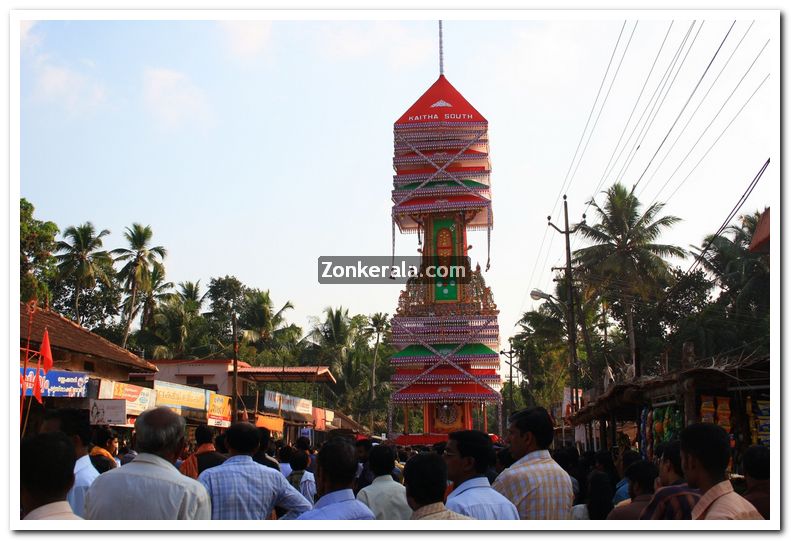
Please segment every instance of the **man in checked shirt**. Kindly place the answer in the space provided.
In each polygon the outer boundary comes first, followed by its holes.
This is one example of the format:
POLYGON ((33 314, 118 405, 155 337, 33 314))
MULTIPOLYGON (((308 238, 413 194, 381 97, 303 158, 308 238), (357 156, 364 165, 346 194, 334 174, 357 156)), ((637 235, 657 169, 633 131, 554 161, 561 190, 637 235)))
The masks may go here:
POLYGON ((509 418, 508 441, 511 453, 515 460, 514 464, 499 475, 492 487, 511 501, 517 508, 521 519, 539 520, 543 519, 558 520, 571 519, 571 512, 574 496, 570 477, 551 457, 548 448, 554 437, 554 426, 548 413, 543 407, 530 407, 515 413, 509 418))
POLYGON ((289 512, 282 519, 292 519, 313 508, 311 504, 286 479, 281 472, 253 461, 252 456, 259 448, 260 440, 258 430, 252 424, 245 422, 236 422, 225 432, 230 457, 220 465, 204 470, 197 479, 208 491, 211 501, 211 520, 263 520, 270 516, 275 506, 282 508, 289 512))

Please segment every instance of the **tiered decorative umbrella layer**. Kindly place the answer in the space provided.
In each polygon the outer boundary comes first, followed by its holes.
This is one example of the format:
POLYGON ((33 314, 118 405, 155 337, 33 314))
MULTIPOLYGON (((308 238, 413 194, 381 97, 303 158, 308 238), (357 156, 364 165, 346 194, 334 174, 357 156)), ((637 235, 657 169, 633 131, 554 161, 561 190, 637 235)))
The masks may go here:
POLYGON ((422 249, 422 266, 465 263, 465 278, 411 279, 399 299, 399 305, 392 322, 392 342, 401 349, 389 359, 396 371, 391 379, 395 389, 389 407, 388 430, 397 443, 406 444, 444 441, 450 431, 473 428, 477 411, 477 427, 487 430, 486 405, 497 404, 499 420, 501 404, 498 348, 499 344, 498 311, 479 267, 473 270, 467 262, 467 230, 486 230, 490 233, 493 224, 491 203, 488 122, 441 74, 439 78, 396 122, 394 128, 393 224, 403 233, 417 233, 422 249), (423 414, 422 432, 412 433, 409 411, 418 408, 423 414), (404 407, 404 422, 399 433, 393 433, 393 412, 396 407, 404 407))

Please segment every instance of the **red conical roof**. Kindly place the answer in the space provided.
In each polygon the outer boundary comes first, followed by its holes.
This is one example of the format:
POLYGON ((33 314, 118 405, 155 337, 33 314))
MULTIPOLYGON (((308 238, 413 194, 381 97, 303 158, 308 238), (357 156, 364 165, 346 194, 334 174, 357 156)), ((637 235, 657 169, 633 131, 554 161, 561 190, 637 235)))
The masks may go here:
POLYGON ((405 124, 446 122, 453 123, 468 123, 472 122, 487 123, 486 119, 460 94, 442 74, 438 79, 394 124, 398 125, 405 124))

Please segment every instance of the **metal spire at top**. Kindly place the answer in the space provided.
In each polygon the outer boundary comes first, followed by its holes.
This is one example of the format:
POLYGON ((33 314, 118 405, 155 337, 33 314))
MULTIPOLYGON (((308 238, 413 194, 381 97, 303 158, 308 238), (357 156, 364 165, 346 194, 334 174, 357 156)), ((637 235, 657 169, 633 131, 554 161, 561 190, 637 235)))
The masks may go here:
POLYGON ((444 75, 443 52, 443 45, 442 24, 442 20, 439 20, 439 59, 440 75, 444 75))

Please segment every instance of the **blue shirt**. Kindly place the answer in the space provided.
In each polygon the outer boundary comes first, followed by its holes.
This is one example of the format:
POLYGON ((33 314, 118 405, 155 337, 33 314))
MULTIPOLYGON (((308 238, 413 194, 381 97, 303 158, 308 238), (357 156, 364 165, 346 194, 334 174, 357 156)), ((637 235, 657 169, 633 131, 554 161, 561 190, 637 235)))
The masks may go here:
POLYGON ((446 508, 457 513, 479 520, 519 520, 519 514, 514 504, 498 492, 492 489, 487 478, 483 476, 467 480, 454 489, 447 497, 446 508))
POLYGON ((291 519, 311 509, 312 505, 291 485, 279 471, 254 462, 250 455, 235 455, 227 459, 223 464, 204 470, 197 479, 206 489, 211 499, 211 520, 262 520, 268 518, 275 506, 286 509, 288 513, 282 518, 291 519))
POLYGON ((613 505, 617 505, 619 502, 629 499, 629 483, 628 478, 624 477, 621 481, 619 481, 615 488, 616 488, 615 493, 612 500, 613 505))
POLYGON ((313 510, 302 514, 297 518, 300 520, 375 520, 375 517, 371 510, 363 503, 355 499, 354 492, 350 489, 342 489, 322 496, 316 503, 313 510))

